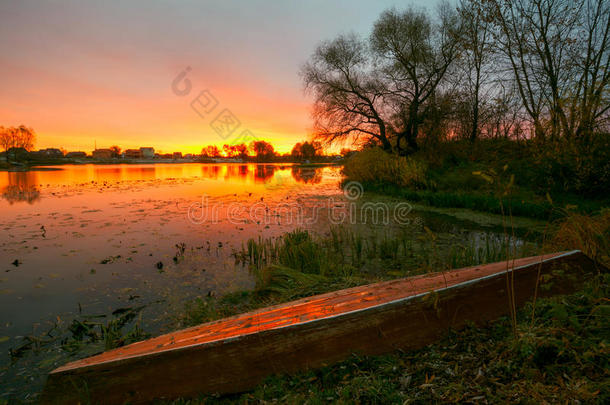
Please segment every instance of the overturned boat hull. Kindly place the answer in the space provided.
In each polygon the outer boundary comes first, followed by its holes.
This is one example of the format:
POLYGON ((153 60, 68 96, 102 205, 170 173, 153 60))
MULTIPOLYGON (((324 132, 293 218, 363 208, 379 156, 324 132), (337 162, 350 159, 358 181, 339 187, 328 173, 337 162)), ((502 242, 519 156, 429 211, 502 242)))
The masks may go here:
POLYGON ((372 355, 394 351, 420 348, 440 338, 450 329, 458 329, 471 322, 480 324, 508 313, 510 297, 514 296, 514 306, 520 306, 534 296, 567 293, 573 291, 581 285, 586 275, 598 272, 593 262, 578 250, 423 275, 357 287, 311 297, 205 324, 123 347, 65 365, 50 373, 42 398, 43 403, 97 402, 106 403, 144 403, 156 399, 169 399, 204 394, 241 392, 253 387, 271 374, 296 372, 330 364, 346 359, 353 353, 372 355))

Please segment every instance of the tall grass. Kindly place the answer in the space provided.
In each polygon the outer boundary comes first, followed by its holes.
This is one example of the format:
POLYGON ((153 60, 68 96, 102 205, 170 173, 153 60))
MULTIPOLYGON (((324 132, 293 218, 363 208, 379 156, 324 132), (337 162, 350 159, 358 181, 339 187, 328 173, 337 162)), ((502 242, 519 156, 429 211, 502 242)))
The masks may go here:
POLYGON ((358 153, 351 157, 344 165, 343 171, 347 178, 354 181, 365 182, 379 181, 395 184, 399 186, 410 187, 417 189, 426 188, 426 179, 427 165, 421 160, 411 157, 407 158, 389 154, 378 148, 370 148, 358 153))
POLYGON ((493 262, 534 254, 537 248, 531 243, 515 243, 514 238, 506 238, 490 233, 473 233, 465 241, 454 238, 440 237, 428 229, 422 234, 404 231, 362 234, 346 227, 334 227, 325 235, 317 235, 305 230, 296 230, 275 238, 266 238, 250 239, 241 250, 233 253, 237 262, 247 264, 256 276, 258 288, 273 291, 271 285, 278 284, 278 290, 288 285, 286 279, 293 278, 292 286, 322 281, 318 278, 303 278, 299 275, 316 275, 328 280, 353 277, 374 281, 381 279, 405 276, 493 262))
POLYGON ((557 250, 565 250, 578 249, 582 251, 596 262, 610 268, 610 208, 605 208, 597 216, 589 216, 576 213, 566 213, 565 219, 556 224, 557 229, 552 238, 550 237, 549 246, 557 250))

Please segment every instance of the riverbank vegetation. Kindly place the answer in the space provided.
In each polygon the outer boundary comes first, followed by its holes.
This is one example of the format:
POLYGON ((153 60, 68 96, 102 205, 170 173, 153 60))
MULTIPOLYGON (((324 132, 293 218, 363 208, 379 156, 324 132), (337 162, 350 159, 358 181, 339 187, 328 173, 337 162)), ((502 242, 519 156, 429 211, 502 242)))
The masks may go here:
POLYGON ((470 146, 468 141, 451 141, 434 150, 422 150, 406 157, 389 154, 378 148, 367 148, 351 156, 346 162, 343 170, 347 181, 360 181, 366 191, 406 198, 411 201, 424 203, 437 207, 457 207, 498 214, 506 213, 510 210, 513 215, 543 219, 562 217, 566 209, 586 213, 593 213, 610 205, 610 135, 603 145, 597 145, 580 152, 571 151, 567 145, 556 144, 553 153, 539 151, 538 147, 533 141, 522 141, 485 139, 470 146))
MULTIPOLYGON (((450 331, 443 340, 416 351, 398 352, 383 356, 361 357, 356 354, 350 359, 335 365, 290 376, 272 376, 251 392, 236 396, 203 398, 173 403, 244 402, 325 402, 330 401, 392 403, 440 401, 537 402, 585 401, 591 403, 606 403, 610 398, 608 387, 608 352, 610 332, 607 326, 609 275, 602 274, 588 281, 584 289, 571 295, 536 300, 518 311, 515 331, 510 318, 504 317, 485 327, 471 326, 461 331, 450 331)), ((248 263, 258 281, 253 291, 232 293, 222 297, 207 297, 190 302, 178 322, 180 326, 192 325, 307 296, 401 276, 501 260, 507 257, 506 242, 501 239, 489 239, 475 246, 467 242, 445 245, 431 232, 416 242, 402 234, 361 237, 343 229, 336 229, 324 236, 315 236, 305 231, 294 231, 279 238, 251 240, 236 255, 236 260, 248 263)), ((510 257, 579 248, 602 266, 610 266, 610 211, 604 210, 596 216, 572 214, 550 225, 547 234, 542 236, 537 247, 524 245, 507 249, 510 257)))
POLYGON ((560 207, 573 206, 581 212, 594 212, 607 205, 610 192, 610 101, 609 97, 610 70, 605 62, 610 55, 610 5, 602 0, 556 1, 525 0, 516 2, 461 0, 456 8, 443 3, 434 15, 413 7, 403 10, 389 9, 377 19, 369 36, 343 35, 321 43, 301 71, 306 88, 314 98, 313 116, 316 139, 327 144, 356 144, 363 150, 345 165, 347 179, 363 182, 365 189, 396 195, 442 207, 463 207, 498 213, 510 205, 514 213, 546 219, 549 207, 547 195, 560 207), (496 203, 497 184, 489 173, 501 174, 512 181, 503 207, 496 203))

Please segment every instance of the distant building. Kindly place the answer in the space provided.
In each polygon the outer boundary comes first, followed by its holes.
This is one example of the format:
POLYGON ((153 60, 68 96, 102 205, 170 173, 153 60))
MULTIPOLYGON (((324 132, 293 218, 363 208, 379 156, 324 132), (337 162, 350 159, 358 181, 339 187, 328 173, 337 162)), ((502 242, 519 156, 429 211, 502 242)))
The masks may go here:
POLYGON ((141 155, 142 157, 147 159, 154 158, 155 156, 155 151, 153 147, 141 147, 140 149, 141 155))
POLYGON ((54 148, 46 148, 48 149, 43 149, 38 151, 38 155, 47 157, 60 158, 64 156, 62 151, 60 149, 54 148))
POLYGON ((86 158, 87 156, 88 155, 84 152, 80 151, 75 151, 73 152, 69 152, 64 156, 67 158, 86 158))
POLYGON ((173 159, 181 159, 182 157, 182 153, 180 152, 174 152, 172 156, 173 159))
POLYGON ((124 153, 124 157, 130 159, 139 159, 143 157, 141 149, 126 149, 124 153))
POLYGON ((184 157, 186 159, 191 159, 193 158, 193 154, 189 153, 187 154, 185 154, 184 157))
POLYGON ((17 148, 14 147, 10 148, 6 151, 7 160, 12 160, 10 159, 18 160, 22 160, 27 159, 30 155, 28 151, 24 148, 20 147, 17 148))
POLYGON ((111 149, 97 149, 92 152, 92 157, 95 159, 110 159, 113 157, 114 153, 111 149))

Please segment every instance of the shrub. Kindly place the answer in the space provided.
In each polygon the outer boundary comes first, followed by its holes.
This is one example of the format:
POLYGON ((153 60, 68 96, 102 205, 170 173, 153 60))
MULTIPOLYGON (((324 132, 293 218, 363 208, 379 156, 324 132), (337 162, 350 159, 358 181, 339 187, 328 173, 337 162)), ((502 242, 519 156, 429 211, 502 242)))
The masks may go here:
POLYGON ((349 180, 363 182, 385 182, 416 189, 421 189, 426 188, 427 182, 427 165, 422 161, 413 157, 402 157, 389 154, 378 148, 366 149, 352 156, 346 163, 343 170, 344 173, 349 180))
POLYGON ((610 136, 606 134, 597 134, 588 142, 579 142, 564 140, 546 143, 538 152, 534 153, 531 171, 533 184, 539 185, 546 185, 547 191, 571 192, 596 197, 606 197, 610 191, 610 136))
POLYGON ((597 262, 610 267, 610 209, 603 209, 599 215, 592 216, 570 213, 559 223, 557 231, 551 240, 551 244, 554 249, 561 249, 565 250, 578 249, 582 251, 597 262))

